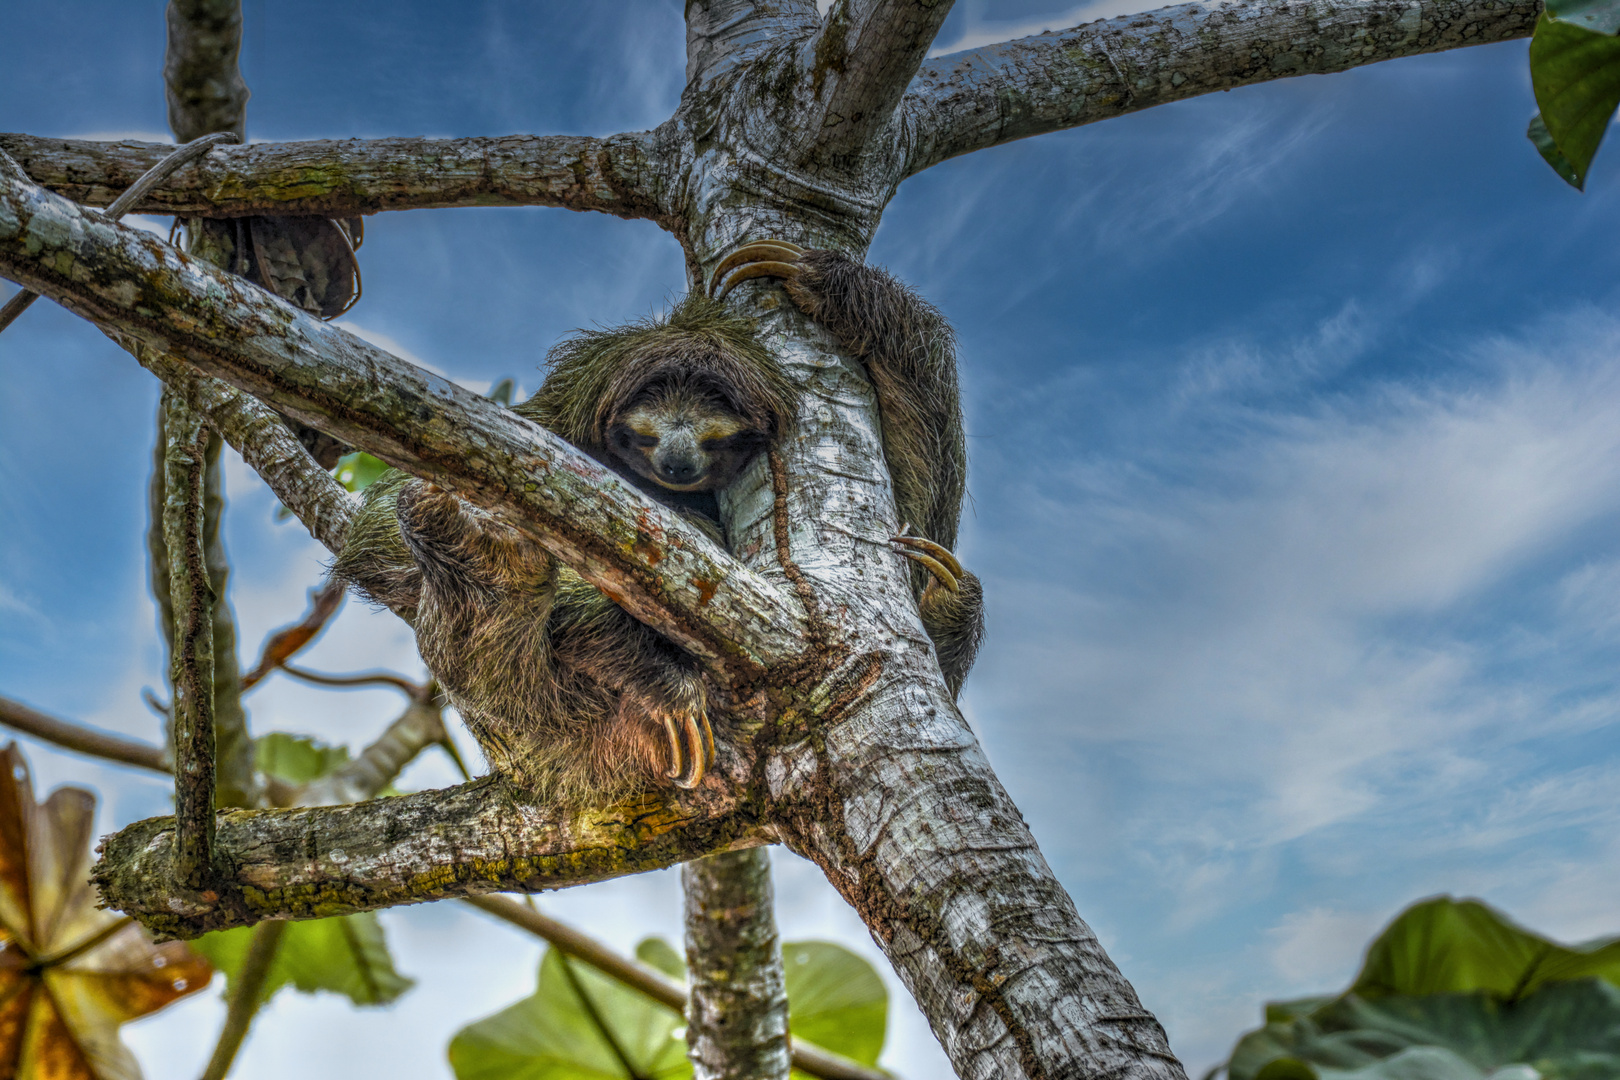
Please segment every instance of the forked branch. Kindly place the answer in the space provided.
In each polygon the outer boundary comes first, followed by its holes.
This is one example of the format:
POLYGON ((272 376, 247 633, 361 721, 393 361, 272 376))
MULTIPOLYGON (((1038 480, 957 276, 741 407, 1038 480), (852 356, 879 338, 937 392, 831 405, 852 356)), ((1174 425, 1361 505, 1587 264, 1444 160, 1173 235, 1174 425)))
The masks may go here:
POLYGON ((807 643, 796 606, 770 581, 741 564, 670 511, 553 434, 482 397, 407 363, 228 274, 187 258, 148 233, 106 221, 17 177, 0 158, 0 273, 109 329, 224 380, 279 410, 512 519, 628 611, 701 657, 721 676, 748 678, 802 653, 807 643))

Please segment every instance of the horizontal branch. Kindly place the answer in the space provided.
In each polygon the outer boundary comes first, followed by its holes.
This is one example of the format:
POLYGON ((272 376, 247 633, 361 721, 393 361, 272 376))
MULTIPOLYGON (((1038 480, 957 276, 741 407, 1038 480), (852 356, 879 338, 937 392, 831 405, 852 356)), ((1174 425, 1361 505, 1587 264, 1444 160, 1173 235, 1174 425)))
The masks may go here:
POLYGON ((194 937, 207 931, 254 924, 268 918, 299 920, 345 914, 388 906, 503 891, 535 891, 576 885, 669 866, 707 853, 760 843, 747 816, 731 798, 696 791, 668 801, 651 795, 607 808, 578 810, 549 803, 492 776, 457 787, 338 807, 227 812, 216 817, 217 874, 208 892, 176 895, 171 868, 175 838, 173 817, 140 821, 105 839, 92 876, 105 904, 132 915, 160 937, 194 937))
MULTIPOLYGON (((650 161, 650 134, 634 133, 605 138, 560 135, 451 139, 398 138, 256 144, 229 148, 182 170, 139 202, 133 212, 217 217, 262 214, 344 217, 389 210, 473 206, 543 206, 598 211, 629 218, 659 218, 657 183, 650 161)), ((76 202, 103 207, 174 147, 166 144, 131 141, 101 142, 0 133, 0 150, 12 156, 36 182, 76 202)))
POLYGON ((106 221, 13 175, 0 155, 0 273, 103 326, 232 384, 281 412, 507 516, 627 611, 709 661, 719 675, 750 679, 772 665, 801 655, 808 643, 797 608, 772 582, 741 564, 680 517, 555 435, 492 401, 399 359, 332 325, 320 322, 255 286, 183 255, 146 232, 106 221))
POLYGON ((908 176, 952 157, 1034 135, 1087 124, 1125 113, 1222 90, 1293 76, 1336 72, 1384 60, 1529 36, 1543 4, 1538 0, 1261 0, 1249 3, 1192 3, 1090 23, 1078 27, 939 57, 923 65, 901 106, 913 140, 908 176))
POLYGON ((19 702, 0 697, 0 723, 17 731, 43 740, 68 750, 168 775, 171 770, 162 747, 110 735, 47 715, 19 702))

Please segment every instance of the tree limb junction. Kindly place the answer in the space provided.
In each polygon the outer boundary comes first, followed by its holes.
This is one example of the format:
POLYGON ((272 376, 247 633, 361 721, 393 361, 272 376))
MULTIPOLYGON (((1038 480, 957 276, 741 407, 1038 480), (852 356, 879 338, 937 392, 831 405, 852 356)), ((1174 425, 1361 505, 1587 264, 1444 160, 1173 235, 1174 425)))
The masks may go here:
POLYGON ((241 280, 185 256, 144 231, 112 223, 28 183, 0 175, 0 273, 108 328, 223 379, 279 410, 449 489, 485 509, 513 512, 514 523, 533 532, 547 548, 625 609, 708 661, 721 673, 750 678, 803 652, 806 642, 797 608, 770 580, 740 564, 674 513, 644 495, 608 468, 510 410, 391 355, 241 280))

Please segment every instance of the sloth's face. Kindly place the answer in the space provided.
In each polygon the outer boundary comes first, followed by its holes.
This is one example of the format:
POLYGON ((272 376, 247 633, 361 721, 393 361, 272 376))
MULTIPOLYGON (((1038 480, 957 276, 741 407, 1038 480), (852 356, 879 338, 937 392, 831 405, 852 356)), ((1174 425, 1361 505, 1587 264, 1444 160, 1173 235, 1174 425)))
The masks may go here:
POLYGON ((685 492, 714 491, 726 488, 768 443, 769 436, 710 398, 676 391, 648 396, 613 418, 608 430, 608 451, 633 472, 671 490, 685 492))

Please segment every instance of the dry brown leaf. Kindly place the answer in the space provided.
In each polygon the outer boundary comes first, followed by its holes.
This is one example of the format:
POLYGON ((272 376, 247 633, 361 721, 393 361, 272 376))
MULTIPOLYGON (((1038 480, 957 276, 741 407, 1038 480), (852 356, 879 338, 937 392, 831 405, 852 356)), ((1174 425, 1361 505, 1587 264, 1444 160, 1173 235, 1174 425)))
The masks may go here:
POLYGON ((14 742, 0 753, 0 1078, 22 1080, 140 1080, 137 1062, 118 1037, 118 1026, 205 987, 212 977, 212 967, 179 941, 154 946, 139 925, 116 913, 98 909, 88 878, 95 800, 90 792, 69 786, 55 790, 43 804, 36 804, 26 761, 14 742))

